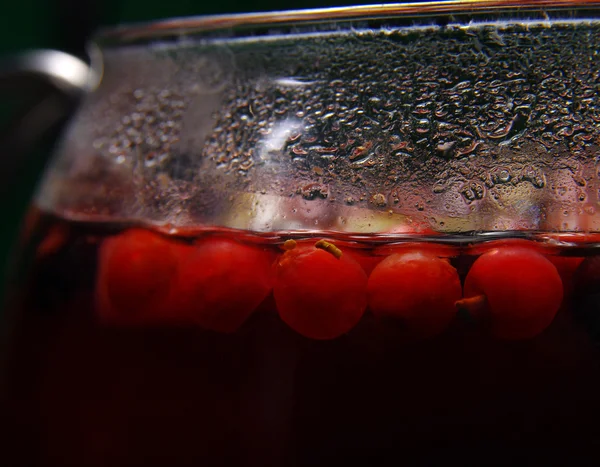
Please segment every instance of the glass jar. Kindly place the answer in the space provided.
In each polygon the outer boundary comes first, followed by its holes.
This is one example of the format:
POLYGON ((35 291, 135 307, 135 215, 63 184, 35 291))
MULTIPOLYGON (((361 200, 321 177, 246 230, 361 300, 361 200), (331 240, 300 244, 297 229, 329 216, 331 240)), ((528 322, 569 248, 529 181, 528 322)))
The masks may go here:
POLYGON ((89 47, 92 63, 84 96, 45 173, 26 220, 20 257, 7 302, 3 397, 4 465, 18 466, 258 465, 262 466, 407 465, 582 465, 591 463, 600 442, 599 263, 600 23, 596 2, 489 2, 385 5, 182 19, 101 31, 89 47))

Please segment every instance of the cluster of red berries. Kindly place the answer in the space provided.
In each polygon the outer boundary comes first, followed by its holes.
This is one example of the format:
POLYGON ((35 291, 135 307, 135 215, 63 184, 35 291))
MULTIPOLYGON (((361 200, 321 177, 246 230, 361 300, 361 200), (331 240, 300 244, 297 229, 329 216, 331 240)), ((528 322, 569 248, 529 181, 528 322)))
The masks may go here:
POLYGON ((358 323, 367 309, 378 319, 397 319, 414 336, 426 338, 440 334, 450 325, 460 309, 467 311, 496 337, 510 339, 530 338, 540 333, 550 324, 561 305, 568 275, 572 275, 581 259, 547 256, 533 241, 499 242, 484 249, 470 267, 462 284, 458 273, 451 263, 452 248, 419 243, 388 249, 386 255, 365 255, 354 249, 344 251, 326 240, 299 242, 288 240, 280 253, 259 245, 243 244, 229 238, 214 236, 201 239, 192 244, 181 243, 142 229, 132 229, 105 240, 100 248, 97 287, 97 300, 100 317, 109 322, 124 324, 175 323, 196 323, 203 328, 220 332, 235 332, 272 292, 280 318, 297 332, 311 339, 332 339, 348 332, 358 323))

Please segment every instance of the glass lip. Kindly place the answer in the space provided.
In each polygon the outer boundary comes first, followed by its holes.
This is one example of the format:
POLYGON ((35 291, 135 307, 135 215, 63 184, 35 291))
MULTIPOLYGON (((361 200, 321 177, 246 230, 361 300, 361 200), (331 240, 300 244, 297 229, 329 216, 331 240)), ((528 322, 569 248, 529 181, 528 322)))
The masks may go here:
POLYGON ((425 2, 378 4, 291 10, 200 16, 182 17, 106 28, 100 31, 92 38, 97 43, 111 42, 116 43, 183 35, 246 27, 260 27, 311 24, 311 23, 374 19, 381 19, 387 17, 416 16, 423 17, 437 15, 468 14, 483 14, 513 10, 517 12, 538 11, 587 7, 600 7, 600 0, 531 0, 527 1, 513 0, 444 0, 425 2))

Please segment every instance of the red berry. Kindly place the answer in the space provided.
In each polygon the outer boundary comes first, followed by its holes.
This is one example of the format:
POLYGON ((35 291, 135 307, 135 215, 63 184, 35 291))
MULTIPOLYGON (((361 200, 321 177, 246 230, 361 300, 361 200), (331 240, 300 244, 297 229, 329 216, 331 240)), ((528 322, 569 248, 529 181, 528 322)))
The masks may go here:
POLYGON ((274 295, 278 311, 283 321, 296 331, 306 337, 314 339, 333 339, 351 330, 360 320, 366 308, 367 302, 366 294, 367 276, 359 264, 347 254, 344 254, 330 243, 321 241, 316 243, 321 247, 309 246, 299 246, 284 253, 275 264, 275 276, 274 295))
POLYGON ((140 229, 131 229, 104 241, 100 248, 97 281, 97 298, 99 315, 105 320, 121 324, 142 324, 158 320, 159 321, 170 318, 169 314, 168 299, 170 282, 176 271, 178 262, 177 245, 156 234, 140 229))
POLYGON ((455 303, 461 296, 461 285, 457 271, 446 261, 428 252, 414 251, 392 254, 384 260, 373 270, 368 283, 369 308, 377 318, 392 318, 400 320, 409 336, 421 338, 432 337, 442 332, 450 323, 456 314, 455 303))
POLYGON ((471 256, 479 256, 491 251, 504 248, 525 248, 532 251, 536 251, 541 254, 558 254, 559 248, 525 239, 515 238, 508 238, 506 239, 492 240, 471 245, 466 248, 466 253, 471 256))
POLYGON ((491 331, 496 337, 508 339, 522 339, 534 337, 541 332, 551 323, 561 304, 563 297, 563 285, 555 266, 540 253, 532 249, 521 247, 503 247, 485 253, 476 260, 468 273, 465 281, 464 294, 465 299, 459 301, 457 305, 488 319, 491 331))
POLYGON ((226 238, 209 238, 199 241, 187 258, 183 259, 173 284, 172 293, 172 304, 179 312, 206 329, 219 332, 231 333, 237 330, 267 296, 272 289, 272 276, 271 271, 272 257, 269 252, 257 246, 245 245, 226 238))
POLYGON ((572 305, 573 314, 591 337, 593 341, 598 342, 600 338, 600 256, 592 256, 586 258, 579 266, 573 275, 574 289, 572 305))
POLYGON ((593 257, 588 257, 581 261, 573 275, 574 289, 578 297, 582 295, 596 295, 600 294, 600 256, 591 256, 593 257))
POLYGON ((565 296, 570 296, 573 291, 573 276, 579 265, 583 262, 584 258, 580 257, 568 257, 551 255, 546 257, 556 268, 561 278, 563 284, 565 296))
POLYGON ((396 253, 401 254, 413 251, 419 251, 425 254, 445 258, 455 257, 459 254, 454 246, 439 244, 440 243, 422 242, 407 242, 386 246, 384 246, 377 249, 377 254, 388 256, 396 253))

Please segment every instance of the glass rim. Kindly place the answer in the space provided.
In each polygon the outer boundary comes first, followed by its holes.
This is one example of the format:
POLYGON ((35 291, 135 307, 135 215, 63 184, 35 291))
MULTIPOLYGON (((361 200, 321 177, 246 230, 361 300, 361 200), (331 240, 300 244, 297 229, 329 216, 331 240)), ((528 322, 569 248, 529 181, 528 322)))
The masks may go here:
POLYGON ((181 17, 109 27, 99 30, 92 40, 97 43, 124 43, 141 40, 157 39, 169 36, 178 36, 248 27, 274 27, 290 25, 307 25, 325 22, 352 21, 411 16, 426 17, 438 15, 469 14, 475 15, 513 10, 522 13, 534 11, 560 10, 585 7, 600 8, 600 0, 530 0, 526 1, 514 0, 444 0, 438 1, 361 5, 321 8, 198 16, 181 17))

